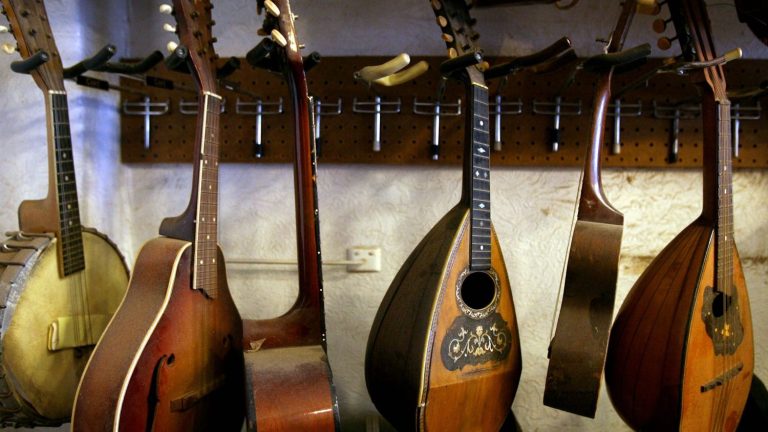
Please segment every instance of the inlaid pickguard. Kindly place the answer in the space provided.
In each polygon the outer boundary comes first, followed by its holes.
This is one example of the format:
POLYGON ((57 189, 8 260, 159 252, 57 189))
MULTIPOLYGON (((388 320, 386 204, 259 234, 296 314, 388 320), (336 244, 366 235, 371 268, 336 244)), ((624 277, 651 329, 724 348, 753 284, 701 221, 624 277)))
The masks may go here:
POLYGON ((506 358, 509 354, 511 347, 511 332, 508 324, 499 313, 495 312, 483 318, 476 320, 463 315, 455 319, 443 340, 441 347, 441 356, 444 366, 449 370, 461 369, 468 365, 478 365, 490 362, 497 362, 506 358))
POLYGON ((704 306, 702 309, 702 320, 704 321, 707 334, 712 340, 714 347, 715 355, 733 355, 743 340, 744 336, 743 326, 741 322, 741 313, 735 289, 731 295, 716 292, 712 286, 706 286, 704 296, 704 306))

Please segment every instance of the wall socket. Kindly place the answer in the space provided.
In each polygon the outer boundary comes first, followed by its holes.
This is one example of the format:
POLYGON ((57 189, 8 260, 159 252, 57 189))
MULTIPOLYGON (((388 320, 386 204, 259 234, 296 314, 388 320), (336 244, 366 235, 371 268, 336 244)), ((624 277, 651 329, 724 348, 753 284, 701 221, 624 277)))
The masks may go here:
POLYGON ((347 272, 381 272, 381 248, 376 246, 356 246, 347 249, 347 260, 352 261, 361 261, 361 264, 347 264, 347 272))

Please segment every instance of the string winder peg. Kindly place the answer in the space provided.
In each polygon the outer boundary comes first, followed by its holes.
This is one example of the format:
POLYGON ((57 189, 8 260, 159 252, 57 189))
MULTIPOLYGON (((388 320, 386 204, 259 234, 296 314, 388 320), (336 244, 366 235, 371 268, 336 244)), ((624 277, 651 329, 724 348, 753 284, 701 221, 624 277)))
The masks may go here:
POLYGON ((280 11, 278 7, 270 0, 265 0, 264 2, 264 6, 268 13, 273 16, 275 17, 279 17, 280 15, 280 11))
POLYGON ((276 43, 282 47, 286 47, 288 43, 285 37, 281 34, 279 30, 275 29, 273 29, 270 34, 272 38, 276 43))
POLYGON ((162 14, 168 15, 172 15, 173 13, 173 7, 169 4, 161 4, 159 7, 159 12, 162 14))
POLYGON ((6 53, 7 54, 13 54, 17 51, 17 47, 15 45, 8 43, 3 43, 1 47, 2 51, 6 53))
POLYGON ((653 21, 652 27, 655 32, 660 34, 661 33, 665 32, 668 25, 668 24, 672 22, 672 18, 668 19, 659 18, 653 21))
POLYGON ((658 15, 661 10, 661 3, 654 0, 637 0, 636 9, 637 13, 648 15, 658 15))
POLYGON ((178 43, 174 41, 169 41, 166 46, 166 48, 169 53, 173 53, 176 49, 178 47, 178 43))
POLYGON ((0 34, 4 33, 8 33, 9 31, 9 27, 1 25, 0 26, 0 34))
POLYGON ((177 29, 176 26, 173 25, 168 23, 164 23, 166 24, 163 24, 163 30, 167 32, 174 33, 176 33, 177 29))

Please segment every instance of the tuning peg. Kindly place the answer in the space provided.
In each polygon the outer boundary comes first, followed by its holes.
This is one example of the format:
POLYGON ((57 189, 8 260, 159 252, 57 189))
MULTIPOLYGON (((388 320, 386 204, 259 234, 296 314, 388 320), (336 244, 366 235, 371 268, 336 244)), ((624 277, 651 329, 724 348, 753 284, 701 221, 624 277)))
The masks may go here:
POLYGON ((0 25, 0 34, 9 32, 9 28, 5 26, 0 25))
POLYGON ((661 50, 665 50, 665 51, 670 49, 672 45, 672 42, 676 40, 678 38, 676 37, 671 38, 665 37, 663 37, 658 40, 657 45, 661 50))
POLYGON ((276 29, 271 31, 271 36, 274 41, 282 47, 285 47, 288 43, 285 37, 276 29))
POLYGON ((452 47, 448 50, 449 59, 450 58, 452 59, 458 57, 458 53, 456 49, 452 47))
POLYGON ((448 24, 448 20, 443 16, 438 16, 437 18, 437 22, 440 27, 442 28, 447 26, 448 24))
POLYGON ((672 20, 671 18, 666 20, 661 18, 655 19, 652 25, 653 29, 656 33, 662 33, 666 30, 667 26, 672 20))
POLYGON ((163 26, 163 30, 167 32, 175 33, 176 31, 176 26, 173 25, 168 23, 165 23, 163 26))
POLYGON ((258 30, 257 28, 257 35, 262 36, 268 36, 269 34, 269 32, 263 28, 259 28, 258 30))
POLYGON ((657 15, 661 11, 660 3, 655 0, 637 0, 636 11, 641 14, 652 15, 657 15))
POLYGON ((173 41, 169 41, 166 46, 166 48, 169 53, 173 53, 176 49, 178 47, 178 43, 173 41))
POLYGON ((16 46, 9 43, 6 43, 2 44, 1 49, 7 54, 13 54, 17 51, 17 47, 16 46))
POLYGON ((268 13, 274 16, 275 17, 279 17, 280 13, 280 11, 278 7, 270 0, 265 0, 264 2, 264 6, 268 13))
POLYGON ((438 11, 442 8, 442 4, 441 3, 439 0, 431 0, 431 4, 434 10, 438 11))
POLYGON ((173 8, 171 5, 167 4, 161 4, 159 7, 159 12, 162 14, 171 15, 173 12, 173 8))
POLYGON ((452 35, 445 33, 443 35, 442 33, 442 38, 445 42, 450 43, 451 43, 454 41, 454 37, 452 35))

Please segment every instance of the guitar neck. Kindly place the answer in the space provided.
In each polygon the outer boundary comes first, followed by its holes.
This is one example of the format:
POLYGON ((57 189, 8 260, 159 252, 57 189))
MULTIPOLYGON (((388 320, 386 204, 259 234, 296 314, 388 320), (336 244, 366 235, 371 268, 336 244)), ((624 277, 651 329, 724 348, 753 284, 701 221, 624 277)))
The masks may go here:
POLYGON ((74 164, 73 160, 70 127, 68 113, 67 97, 65 91, 47 91, 46 104, 50 129, 49 133, 52 138, 52 158, 51 184, 55 185, 59 219, 59 240, 61 247, 62 268, 64 276, 83 270, 85 266, 82 238, 74 164))
POLYGON ((299 293, 297 304, 310 308, 322 308, 322 287, 321 260, 316 178, 316 159, 310 117, 311 109, 303 67, 299 64, 290 64, 291 72, 285 74, 292 97, 294 110, 295 148, 294 169, 296 222, 299 280, 299 293))
POLYGON ((470 82, 467 87, 468 103, 468 110, 466 123, 463 183, 463 202, 470 206, 470 225, 471 229, 470 270, 486 270, 490 268, 491 260, 491 213, 490 190, 490 161, 488 95, 488 89, 484 85, 470 82))
POLYGON ((717 152, 711 152, 716 158, 717 171, 712 180, 714 184, 709 190, 710 195, 715 189, 717 202, 716 211, 716 223, 715 228, 717 245, 716 249, 717 275, 719 289, 727 293, 731 292, 733 273, 733 255, 734 247, 733 232, 732 169, 731 136, 731 103, 727 100, 716 102, 717 128, 717 152))
POLYGON ((217 289, 217 262, 218 248, 217 244, 218 224, 219 120, 220 119, 221 97, 209 92, 203 92, 201 96, 200 105, 202 119, 198 119, 197 141, 200 149, 195 155, 195 165, 197 172, 193 193, 196 198, 194 254, 194 265, 193 288, 203 290, 210 298, 215 298, 217 289))

